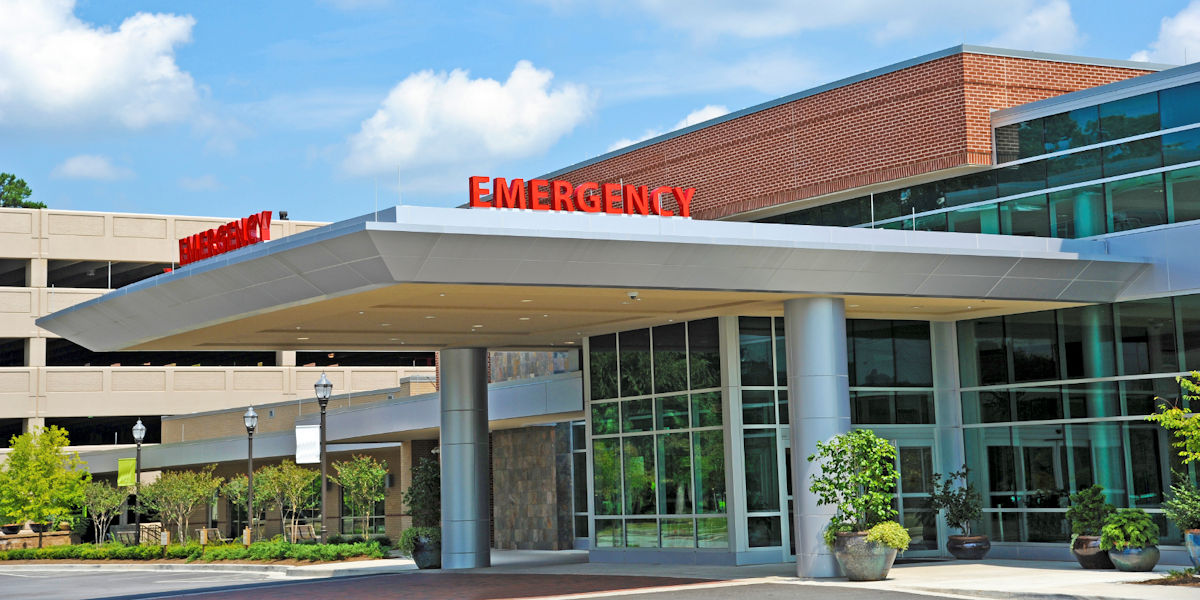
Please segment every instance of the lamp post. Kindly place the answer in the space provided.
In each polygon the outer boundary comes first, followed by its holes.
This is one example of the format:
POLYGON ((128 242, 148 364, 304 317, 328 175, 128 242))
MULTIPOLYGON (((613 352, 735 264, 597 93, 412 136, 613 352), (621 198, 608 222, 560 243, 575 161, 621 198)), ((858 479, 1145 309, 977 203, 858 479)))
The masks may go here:
POLYGON ((251 405, 243 416, 244 422, 248 436, 248 469, 247 474, 248 478, 247 499, 247 522, 246 543, 250 543, 253 533, 253 520, 254 516, 253 503, 253 435, 257 425, 258 416, 251 405))
POLYGON ((140 512, 140 475, 141 467, 140 463, 141 445, 144 439, 146 431, 146 427, 139 418, 134 426, 132 431, 134 439, 136 443, 135 466, 135 504, 134 508, 135 516, 135 544, 140 545, 141 541, 140 512))
POLYGON ((320 378, 314 385, 315 394, 320 408, 320 445, 319 449, 320 457, 320 522, 322 539, 326 539, 327 507, 327 469, 326 446, 326 411, 333 386, 323 371, 320 378))

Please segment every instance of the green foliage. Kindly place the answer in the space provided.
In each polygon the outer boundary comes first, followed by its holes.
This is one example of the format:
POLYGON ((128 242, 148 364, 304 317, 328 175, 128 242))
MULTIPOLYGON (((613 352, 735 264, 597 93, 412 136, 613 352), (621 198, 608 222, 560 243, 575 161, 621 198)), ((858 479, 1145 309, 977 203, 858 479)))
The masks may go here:
POLYGON ((0 515, 10 522, 58 523, 68 517, 74 509, 84 502, 86 485, 90 480, 90 474, 84 469, 77 453, 67 453, 64 449, 70 444, 66 430, 51 426, 47 428, 40 428, 12 438, 10 451, 0 473, 0 515))
POLYGON ((200 560, 207 562, 238 560, 272 561, 276 560, 335 561, 361 556, 381 558, 386 554, 377 542, 333 545, 310 545, 290 544, 280 539, 270 541, 256 542, 248 548, 239 544, 201 546, 197 544, 171 545, 164 548, 156 545, 127 546, 117 543, 111 543, 100 546, 86 545, 71 545, 34 549, 19 549, 0 552, 0 560, 137 560, 178 559, 191 561, 200 560))
POLYGON ((1158 527, 1144 510, 1136 508, 1128 508, 1115 511, 1106 521, 1101 531, 1100 547, 1104 550, 1124 550, 1130 548, 1141 548, 1157 545, 1158 527))
POLYGON ((164 471, 155 482, 141 486, 139 504, 143 512, 156 511, 166 523, 176 523, 177 541, 186 543, 188 536, 190 515, 197 506, 210 500, 221 486, 223 479, 212 474, 216 465, 210 465, 198 471, 164 471))
POLYGON ((949 526, 960 530, 965 535, 971 535, 971 523, 982 516, 982 497, 968 480, 968 468, 964 464, 962 470, 948 474, 944 479, 937 472, 931 476, 930 504, 934 511, 946 510, 946 521, 949 526))
POLYGON ((422 457, 412 469, 412 481, 408 489, 404 491, 403 500, 409 507, 415 527, 440 527, 441 507, 440 465, 437 461, 427 457, 422 457))
POLYGON ((1197 577, 1197 570, 1194 566, 1181 570, 1170 569, 1163 578, 1164 580, 1174 584, 1193 583, 1200 581, 1200 577, 1197 577))
POLYGON ((1099 485, 1094 485, 1070 495, 1071 506, 1066 513, 1066 517, 1071 524, 1072 534, 1076 536, 1083 535, 1094 536, 1099 534, 1106 521, 1116 510, 1112 504, 1107 502, 1103 492, 1103 487, 1099 485))
MULTIPOLYGON (((1147 421, 1152 421, 1173 432, 1172 446, 1180 449, 1179 454, 1185 464, 1200 459, 1200 414, 1191 413, 1180 405, 1171 406, 1166 404, 1160 404, 1156 413, 1146 417, 1147 421)), ((1181 388, 1183 399, 1193 406, 1200 404, 1200 372, 1192 371, 1188 377, 1175 377, 1181 388)))
POLYGON ((97 545, 102 544, 104 540, 104 534, 113 518, 118 514, 128 495, 126 490, 119 488, 115 488, 106 482, 93 482, 88 483, 85 488, 83 505, 92 519, 94 525, 97 545))
POLYGON ((819 462, 820 472, 812 475, 809 491, 817 495, 819 505, 833 505, 837 511, 831 519, 830 527, 840 531, 845 527, 852 531, 865 531, 896 516, 897 512, 893 505, 895 486, 898 476, 894 464, 896 449, 887 440, 877 436, 870 430, 859 429, 835 437, 828 442, 817 442, 817 452, 807 458, 811 462, 819 462))
POLYGON ((867 542, 876 542, 898 550, 902 552, 908 549, 911 537, 907 530, 898 523, 894 521, 884 521, 871 528, 868 532, 866 538, 867 542))
POLYGON ((387 463, 364 455, 355 455, 351 460, 335 462, 333 466, 338 475, 330 477, 342 488, 348 511, 351 515, 361 516, 364 520, 364 532, 375 503, 385 498, 384 484, 387 473, 387 463))
POLYGON ((283 460, 279 465, 263 467, 255 473, 256 505, 260 489, 265 502, 269 501, 271 505, 280 509, 283 514, 290 515, 290 526, 285 528, 285 532, 294 532, 301 512, 319 506, 319 488, 314 488, 313 484, 319 476, 318 471, 300 467, 290 460, 283 460))
POLYGON ((379 544, 383 547, 393 547, 394 544, 390 537, 381 534, 379 535, 374 535, 370 536, 369 541, 375 542, 379 544))
POLYGON ((834 547, 838 533, 847 533, 853 531, 853 529, 851 525, 843 523, 836 523, 831 521, 824 530, 823 537, 825 543, 827 547, 832 548, 834 547))
POLYGON ((434 527, 409 527, 403 531, 398 541, 396 548, 403 554, 411 557, 415 548, 415 544, 420 537, 427 543, 439 542, 441 533, 440 528, 434 527))
POLYGON ((1171 498, 1161 503, 1166 517, 1184 531, 1195 529, 1200 529, 1200 490, 1195 483, 1185 476, 1176 475, 1176 484, 1171 486, 1172 494, 1171 498))
POLYGON ((46 204, 39 202, 31 202, 26 200, 32 193, 31 189, 23 179, 19 179, 15 175, 7 173, 0 173, 0 206, 5 207, 30 208, 45 208, 46 204))

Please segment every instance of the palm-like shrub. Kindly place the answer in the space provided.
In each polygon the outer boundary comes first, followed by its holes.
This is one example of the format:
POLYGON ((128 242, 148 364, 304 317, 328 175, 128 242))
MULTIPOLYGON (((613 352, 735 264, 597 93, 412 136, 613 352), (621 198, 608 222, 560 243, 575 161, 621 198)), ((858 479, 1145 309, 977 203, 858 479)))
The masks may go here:
POLYGON ((1065 516, 1071 524, 1072 534, 1076 536, 1098 536, 1106 521, 1116 510, 1112 504, 1108 503, 1103 493, 1103 487, 1099 485, 1094 485, 1070 495, 1071 506, 1067 511, 1065 516))

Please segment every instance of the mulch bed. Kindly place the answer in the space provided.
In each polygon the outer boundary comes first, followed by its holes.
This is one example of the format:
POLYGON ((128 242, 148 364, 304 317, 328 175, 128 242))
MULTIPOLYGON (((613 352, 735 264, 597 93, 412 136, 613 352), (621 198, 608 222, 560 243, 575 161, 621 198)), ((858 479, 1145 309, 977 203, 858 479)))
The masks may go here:
POLYGON ((1170 586, 1195 587, 1200 587, 1200 577, 1191 576, 1189 577, 1167 577, 1137 582, 1137 584, 1149 585, 1170 586))

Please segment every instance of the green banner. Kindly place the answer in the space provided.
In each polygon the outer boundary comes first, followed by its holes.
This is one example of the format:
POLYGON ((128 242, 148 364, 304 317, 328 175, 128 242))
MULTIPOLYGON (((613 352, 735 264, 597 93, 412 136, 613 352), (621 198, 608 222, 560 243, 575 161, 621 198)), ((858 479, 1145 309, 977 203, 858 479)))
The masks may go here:
POLYGON ((117 483, 118 487, 134 486, 136 478, 136 458, 120 458, 118 461, 118 478, 117 483))

